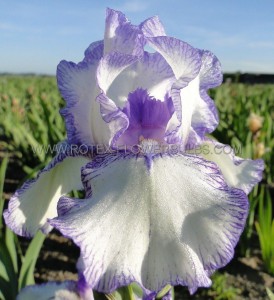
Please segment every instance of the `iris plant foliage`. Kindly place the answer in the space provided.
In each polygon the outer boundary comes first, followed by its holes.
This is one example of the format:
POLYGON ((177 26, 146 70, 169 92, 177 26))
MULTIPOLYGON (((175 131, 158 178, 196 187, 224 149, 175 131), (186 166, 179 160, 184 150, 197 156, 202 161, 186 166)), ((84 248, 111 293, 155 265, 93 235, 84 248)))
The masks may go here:
MULTIPOLYGON (((261 179, 264 166, 262 160, 242 159, 236 156, 231 148, 207 137, 218 125, 218 114, 214 103, 207 93, 208 89, 218 86, 222 81, 221 65, 215 55, 209 51, 197 49, 182 41, 167 35, 158 17, 149 18, 137 26, 131 24, 121 12, 107 9, 104 40, 92 43, 85 52, 84 60, 79 63, 61 61, 57 69, 57 85, 67 105, 60 111, 66 123, 67 139, 59 144, 58 153, 34 180, 28 181, 14 194, 4 215, 6 223, 16 234, 32 238, 39 230, 47 234, 54 227, 80 247, 81 252, 78 264, 79 282, 49 283, 40 287, 34 286, 24 289, 19 297, 29 299, 41 293, 48 296, 93 298, 93 290, 107 294, 135 282, 142 289, 141 299, 155 299, 165 287, 180 285, 187 286, 191 294, 201 287, 211 286, 210 275, 219 268, 224 266, 233 258, 234 249, 245 226, 249 205, 247 195, 261 179), (85 189, 85 199, 78 199, 67 196, 71 191, 85 189), (153 53, 146 51, 146 45, 153 49, 153 53)), ((163 299, 172 299, 172 294, 168 287, 163 299)))

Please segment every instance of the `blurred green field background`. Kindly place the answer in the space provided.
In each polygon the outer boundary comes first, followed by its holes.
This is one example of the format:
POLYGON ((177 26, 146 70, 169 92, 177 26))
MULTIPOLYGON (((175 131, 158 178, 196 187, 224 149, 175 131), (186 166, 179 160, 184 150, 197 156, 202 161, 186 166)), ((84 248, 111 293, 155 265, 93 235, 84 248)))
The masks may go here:
MULTIPOLYGON (((274 242, 274 216, 272 207, 274 186, 273 178, 274 152, 273 154, 274 142, 273 134, 274 130, 274 84, 248 84, 232 83, 228 81, 210 92, 219 110, 220 123, 213 136, 221 142, 232 146, 238 156, 251 159, 262 158, 265 162, 265 169, 262 182, 249 194, 250 206, 250 212, 245 231, 240 240, 239 249, 242 256, 248 256, 252 250, 251 239, 257 239, 265 266, 265 270, 270 274, 274 275, 274 242)), ((27 177, 32 177, 40 169, 50 161, 51 155, 42 151, 33 151, 33 149, 41 149, 45 146, 53 146, 65 139, 65 129, 64 122, 59 113, 59 109, 64 106, 64 102, 59 94, 55 77, 41 76, 0 76, 0 149, 2 153, 0 160, 5 155, 11 155, 18 160, 19 166, 27 177)))

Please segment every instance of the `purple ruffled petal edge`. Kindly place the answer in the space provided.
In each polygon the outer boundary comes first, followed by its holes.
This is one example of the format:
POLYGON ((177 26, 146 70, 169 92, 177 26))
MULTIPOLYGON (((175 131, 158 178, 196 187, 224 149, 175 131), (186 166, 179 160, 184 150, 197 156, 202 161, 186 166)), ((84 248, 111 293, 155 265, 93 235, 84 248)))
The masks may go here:
MULTIPOLYGON (((240 189, 229 187, 224 178, 219 167, 214 162, 210 162, 202 158, 195 155, 191 155, 183 154, 193 159, 193 163, 201 167, 202 172, 212 172, 212 183, 215 188, 227 192, 230 196, 229 200, 233 206, 241 208, 241 212, 232 209, 228 212, 235 217, 238 221, 234 223, 232 227, 235 228, 235 231, 230 231, 226 234, 231 244, 226 245, 224 253, 220 253, 208 264, 203 263, 204 269, 208 277, 218 269, 228 264, 232 259, 234 255, 234 249, 239 240, 241 233, 243 232, 249 208, 249 202, 246 194, 240 189)), ((194 278, 190 277, 183 281, 179 276, 174 280, 164 282, 158 291, 150 291, 140 284, 133 275, 125 277, 121 274, 118 276, 113 276, 111 279, 111 283, 107 287, 99 281, 93 288, 99 292, 110 293, 122 286, 125 286, 135 282, 140 285, 144 292, 145 298, 143 299, 150 299, 163 289, 168 284, 174 286, 178 285, 189 286, 189 282, 193 282, 189 289, 190 293, 193 294, 199 287, 210 287, 207 281, 201 286, 201 278, 199 282, 194 278)), ((118 159, 133 159, 138 156, 131 153, 122 153, 118 156, 117 154, 113 155, 108 154, 96 156, 92 161, 82 168, 82 179, 84 187, 89 198, 93 194, 89 183, 93 175, 94 177, 93 171, 107 166, 118 159)), ((71 238, 70 232, 67 232, 65 227, 56 218, 49 221, 51 225, 52 225, 62 232, 64 236, 71 238)), ((67 213, 74 205, 69 205, 66 210, 66 199, 64 199, 64 203, 58 207, 61 207, 60 216, 67 213)), ((158 157, 162 155, 154 155, 152 160, 158 157)), ((76 243, 81 249, 81 242, 76 243)), ((74 201, 78 199, 70 199, 73 201, 70 204, 74 201)), ((167 156, 171 154, 163 154, 167 156)), ((99 176, 97 172, 95 176, 99 176)))
POLYGON ((256 159, 256 160, 240 158, 241 157, 236 156, 235 151, 228 145, 220 143, 217 141, 206 137, 205 141, 212 143, 218 148, 221 149, 225 149, 229 148, 231 150, 227 154, 236 167, 247 161, 252 162, 253 164, 254 169, 253 171, 254 173, 252 178, 249 182, 245 187, 245 189, 243 189, 246 194, 250 193, 253 187, 261 181, 263 177, 263 172, 265 168, 265 164, 263 159, 256 159))
POLYGON ((223 80, 223 76, 220 62, 215 55, 211 52, 207 50, 200 50, 200 52, 202 63, 199 76, 200 78, 200 95, 203 100, 206 104, 208 108, 210 115, 210 119, 211 119, 210 123, 204 123, 202 119, 200 123, 193 125, 193 128, 198 135, 199 135, 201 139, 204 138, 205 134, 210 133, 215 130, 219 122, 218 112, 216 106, 214 102, 210 97, 207 92, 209 89, 214 88, 220 85, 223 80))
POLYGON ((154 16, 154 17, 149 18, 141 23, 139 26, 146 38, 147 37, 166 36, 166 34, 163 26, 158 16, 154 16))
MULTIPOLYGON (((29 232, 25 227, 17 224, 16 218, 13 213, 13 212, 17 210, 20 205, 20 196, 25 193, 25 191, 29 189, 40 177, 44 173, 50 170, 63 161, 66 157, 73 157, 80 156, 77 149, 71 148, 69 144, 64 143, 60 145, 60 151, 58 155, 54 157, 52 161, 42 170, 38 174, 35 179, 31 179, 25 182, 22 187, 17 190, 16 191, 9 201, 8 207, 3 214, 6 224, 12 231, 18 235, 30 238, 34 235, 29 232)), ((52 226, 46 222, 40 229, 44 234, 48 233, 52 230, 52 226)), ((91 153, 87 152, 85 157, 91 157, 91 153)), ((80 155, 83 156, 85 155, 80 155)))
POLYGON ((183 99, 181 99, 180 92, 183 88, 187 86, 199 73, 201 66, 201 55, 198 49, 194 48, 188 44, 182 41, 175 38, 164 36, 159 36, 157 37, 147 37, 147 40, 150 46, 152 47, 163 56, 168 63, 172 69, 174 74, 177 79, 173 85, 171 89, 171 95, 177 118, 178 124, 173 124, 166 132, 166 139, 168 143, 179 143, 183 139, 187 139, 185 137, 178 136, 178 132, 182 124, 182 103, 183 99))
POLYGON ((94 63, 92 62, 97 61, 99 61, 103 56, 104 46, 104 42, 105 41, 101 40, 99 41, 98 41, 91 43, 89 47, 85 50, 84 55, 85 55, 84 60, 86 62, 94 63))
POLYGON ((105 42, 105 54, 110 53, 116 51, 126 54, 130 54, 138 56, 142 56, 144 51, 145 40, 142 32, 139 26, 133 25, 126 17, 122 12, 107 8, 106 12, 105 33, 104 44, 105 42))
POLYGON ((64 117, 66 128, 68 141, 72 144, 78 145, 83 143, 81 132, 79 132, 75 123, 74 116, 72 111, 79 101, 79 99, 75 96, 73 92, 69 92, 66 86, 67 69, 71 69, 77 72, 80 72, 84 70, 88 70, 91 65, 97 64, 103 55, 103 41, 100 41, 92 43, 85 52, 85 58, 80 62, 78 64, 64 60, 59 63, 57 67, 57 71, 56 75, 58 88, 62 96, 66 103, 66 106, 60 110, 60 114, 64 117))
POLYGON ((98 84, 102 91, 97 97, 96 99, 100 104, 100 110, 102 117, 105 122, 109 124, 111 135, 110 145, 115 147, 117 141, 122 134, 127 128, 129 123, 127 116, 123 113, 121 109, 117 107, 115 103, 111 99, 107 97, 107 91, 112 83, 119 74, 126 68, 131 65, 138 60, 138 57, 131 55, 115 52, 113 52, 106 55, 101 60, 99 66, 97 70, 97 80, 98 84))

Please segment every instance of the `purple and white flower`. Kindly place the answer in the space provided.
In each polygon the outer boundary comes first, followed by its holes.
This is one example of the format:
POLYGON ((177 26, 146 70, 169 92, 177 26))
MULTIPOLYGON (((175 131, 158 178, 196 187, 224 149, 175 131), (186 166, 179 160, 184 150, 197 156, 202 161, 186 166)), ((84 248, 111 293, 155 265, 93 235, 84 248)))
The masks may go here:
POLYGON ((50 282, 38 285, 31 285, 26 287, 21 290, 16 299, 19 300, 50 300, 48 299, 55 300, 94 300, 93 292, 92 289, 86 286, 84 287, 78 282, 73 281, 55 282, 50 282))
POLYGON ((35 181, 26 184, 13 197, 5 214, 6 223, 18 234, 32 235, 40 228, 48 230, 53 226, 75 242, 80 248, 84 267, 81 273, 91 288, 106 294, 135 281, 143 288, 145 299, 152 299, 166 284, 187 286, 192 294, 199 287, 207 287, 211 285, 210 275, 217 269, 226 265, 233 257, 235 247, 243 230, 248 212, 248 202, 247 195, 255 184, 261 180, 264 166, 261 160, 246 160, 236 157, 231 148, 208 139, 206 135, 214 130, 218 123, 217 111, 213 101, 207 93, 207 89, 221 85, 222 75, 219 61, 211 52, 197 49, 182 41, 166 35, 162 25, 157 17, 148 19, 137 26, 131 24, 122 13, 108 9, 104 40, 92 43, 86 51, 83 61, 77 64, 63 60, 58 66, 57 78, 60 91, 67 104, 61 112, 65 119, 69 145, 85 145, 91 149, 99 145, 106 145, 115 152, 99 153, 93 158, 62 153, 44 170, 40 173, 35 181), (84 201, 64 196, 69 191, 80 187, 81 180, 86 193, 84 201), (152 53, 145 51, 146 44, 156 51, 152 53), (197 149, 208 149, 198 153, 197 149))

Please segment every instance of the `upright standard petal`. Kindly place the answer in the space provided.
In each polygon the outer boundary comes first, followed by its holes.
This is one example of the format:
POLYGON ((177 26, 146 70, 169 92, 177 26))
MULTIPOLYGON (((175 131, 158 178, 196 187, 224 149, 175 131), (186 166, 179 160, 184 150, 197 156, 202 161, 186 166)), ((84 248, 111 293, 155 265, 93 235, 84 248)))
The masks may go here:
POLYGON ((154 97, 162 101, 164 101, 166 95, 170 93, 172 85, 176 80, 173 72, 171 68, 162 56, 158 53, 151 53, 145 52, 142 58, 140 58, 135 62, 123 70, 112 82, 108 90, 107 95, 115 102, 117 106, 122 107, 124 106, 129 94, 130 93, 140 88, 147 90, 150 96, 154 97))
POLYGON ((254 186, 255 185, 262 180, 262 173, 264 169, 264 161, 260 159, 255 160, 247 159, 243 159, 236 156, 233 149, 229 145, 225 145, 212 140, 206 140, 197 150, 199 155, 203 156, 207 160, 214 162, 218 165, 227 183, 232 187, 238 188, 242 190, 247 194, 251 191, 254 186))
POLYGON ((153 54, 145 53, 143 57, 139 59, 135 56, 127 55, 120 53, 114 52, 105 56, 100 62, 97 72, 97 80, 102 92, 97 98, 101 108, 101 114, 105 122, 107 122, 111 133, 110 145, 116 148, 118 140, 127 129, 129 125, 128 116, 121 110, 132 94, 139 90, 147 90, 148 97, 152 97, 159 96, 158 100, 165 102, 170 92, 170 89, 175 79, 174 75, 171 69, 164 59, 157 53, 153 54))
POLYGON ((190 149, 201 143, 207 133, 211 133, 217 126, 219 121, 217 109, 213 101, 207 93, 207 89, 213 88, 221 84, 223 78, 220 63, 216 56, 209 51, 200 50, 202 65, 197 78, 181 91, 181 96, 182 102, 187 103, 193 103, 193 110, 191 122, 191 131, 186 148, 190 149))
POLYGON ((235 246, 244 227, 248 209, 248 201, 244 192, 227 186, 218 168, 215 164, 192 155, 157 155, 152 157, 149 168, 146 157, 129 154, 119 155, 99 155, 84 169, 82 174, 87 196, 85 200, 72 199, 63 197, 58 204, 59 216, 49 222, 66 236, 71 237, 80 248, 85 267, 83 274, 88 283, 96 290, 107 293, 132 282, 137 282, 143 289, 147 296, 154 295, 168 284, 188 286, 192 293, 199 287, 206 287, 212 284, 208 276, 215 270, 225 265, 232 259, 235 246))
POLYGON ((198 49, 192 47, 186 43, 175 38, 163 36, 161 37, 146 38, 151 46, 164 57, 172 69, 177 80, 173 83, 171 91, 171 96, 174 104, 177 120, 172 119, 169 125, 167 134, 170 143, 175 143, 180 142, 184 145, 186 145, 191 129, 191 121, 194 109, 195 109, 195 103, 188 101, 184 101, 183 96, 181 96, 181 91, 197 77, 201 67, 201 56, 198 49))
POLYGON ((68 139, 71 144, 84 144, 90 146, 101 143, 106 144, 108 143, 110 136, 109 128, 100 115, 100 105, 95 100, 100 91, 97 85, 97 81, 96 74, 102 48, 101 44, 95 43, 95 45, 91 45, 87 51, 84 61, 77 64, 65 61, 61 61, 57 68, 57 78, 58 86, 62 96, 66 102, 66 107, 60 111, 65 119, 68 139))
POLYGON ((60 197, 68 193, 73 190, 82 189, 83 187, 81 181, 81 167, 91 160, 90 158, 82 156, 77 156, 77 153, 67 145, 63 145, 63 151, 56 156, 42 171, 40 171, 35 179, 25 182, 23 186, 14 193, 9 202, 8 209, 4 211, 4 216, 6 224, 17 234, 22 236, 31 237, 40 229, 47 234, 52 228, 47 222, 48 218, 53 218, 57 216, 57 203, 60 197))
POLYGON ((158 16, 155 16, 146 20, 140 24, 140 27, 142 31, 146 38, 147 37, 166 36, 165 30, 158 16))
POLYGON ((123 13, 111 9, 107 9, 106 16, 105 30, 104 43, 104 54, 116 51, 121 53, 135 55, 140 57, 143 53, 143 49, 145 42, 143 34, 139 26, 132 25, 128 20, 123 13))
POLYGON ((95 61, 99 61, 102 58, 104 49, 104 42, 105 41, 101 40, 99 41, 98 41, 91 43, 89 47, 85 50, 85 55, 84 60, 85 62, 89 62, 93 64, 94 64, 95 61))
POLYGON ((97 78, 98 84, 102 92, 98 95, 97 100, 100 105, 100 111, 102 118, 106 123, 109 129, 110 135, 107 145, 115 147, 118 139, 126 129, 128 126, 128 117, 124 114, 120 108, 116 106, 115 102, 107 96, 108 89, 117 76, 126 68, 132 64, 138 59, 136 56, 128 55, 116 52, 114 52, 105 56, 101 60, 97 70, 97 78))

